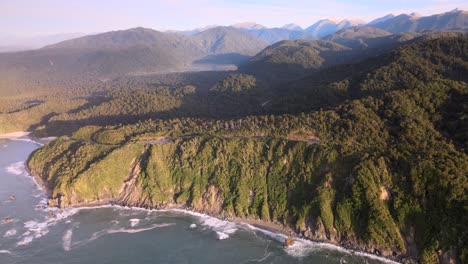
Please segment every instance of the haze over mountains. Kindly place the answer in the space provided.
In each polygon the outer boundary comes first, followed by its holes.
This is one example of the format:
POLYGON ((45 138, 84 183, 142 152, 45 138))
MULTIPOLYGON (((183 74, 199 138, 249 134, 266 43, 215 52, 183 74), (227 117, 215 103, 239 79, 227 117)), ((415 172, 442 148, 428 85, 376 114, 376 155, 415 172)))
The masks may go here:
POLYGON ((0 34, 0 52, 10 52, 26 50, 37 49, 45 46, 63 41, 70 39, 77 38, 88 34, 82 33, 64 33, 62 34, 47 34, 25 37, 27 36, 19 36, 7 34, 0 34))
POLYGON ((164 32, 143 28, 136 28, 80 37, 47 46, 38 50, 0 54, 0 69, 11 76, 51 76, 65 77, 80 74, 92 77, 105 78, 114 77, 123 74, 143 74, 193 70, 193 63, 208 65, 242 65, 247 62, 242 68, 253 70, 257 73, 266 70, 269 74, 278 73, 277 77, 283 75, 292 76, 301 75, 330 65, 353 62, 357 59, 379 54, 420 36, 425 31, 449 30, 466 31, 468 27, 468 11, 454 10, 446 13, 421 18, 415 14, 394 16, 390 15, 377 19, 367 24, 358 20, 345 20, 338 22, 326 19, 322 20, 303 30, 299 26, 292 24, 286 25, 282 28, 267 28, 255 23, 240 23, 231 27, 211 26, 204 29, 197 29, 190 32, 164 32), (264 50, 270 44, 274 44, 264 50))
MULTIPOLYGON (((370 26, 382 29, 393 33, 408 32, 414 32, 426 30, 466 30, 468 26, 467 18, 468 12, 457 9, 440 14, 428 16, 421 16, 416 13, 395 15, 389 14, 375 19, 369 22, 357 19, 346 19, 339 21, 335 19, 322 19, 304 28, 294 23, 290 23, 278 28, 270 28, 254 22, 247 22, 239 23, 228 26, 248 32, 270 44, 283 40, 308 39, 317 39, 347 28, 355 26, 366 27, 370 26)), ((0 52, 8 52, 39 48, 66 40, 80 37, 86 35, 85 33, 71 33, 40 35, 32 37, 22 37, 0 34, 0 52)), ((185 31, 175 30, 164 31, 167 33, 175 33, 185 35, 195 35, 207 30, 218 27, 226 27, 219 25, 210 25, 185 31)))
POLYGON ((189 67, 196 60, 200 60, 211 55, 215 56, 222 54, 226 56, 230 55, 237 61, 244 56, 252 56, 268 45, 264 42, 241 30, 232 28, 216 27, 202 32, 196 35, 190 36, 156 31, 151 29, 139 28, 109 32, 95 35, 91 35, 50 45, 38 50, 15 53, 6 53, 1 56, 0 67, 5 72, 13 71, 17 74, 34 73, 67 76, 78 74, 103 77, 116 76, 122 74, 137 74, 183 70, 189 67))

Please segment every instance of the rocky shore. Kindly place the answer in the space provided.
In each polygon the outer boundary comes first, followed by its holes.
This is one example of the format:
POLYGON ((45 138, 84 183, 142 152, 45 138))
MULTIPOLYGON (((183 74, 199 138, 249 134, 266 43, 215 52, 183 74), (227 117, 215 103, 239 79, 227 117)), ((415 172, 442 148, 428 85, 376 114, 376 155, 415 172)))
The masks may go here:
POLYGON ((258 229, 266 231, 270 233, 278 234, 281 239, 280 243, 285 247, 292 246, 296 241, 305 240, 313 242, 327 244, 345 249, 351 254, 364 255, 369 257, 378 258, 382 261, 390 263, 417 263, 405 256, 391 255, 385 255, 360 245, 351 241, 340 242, 332 240, 320 239, 304 236, 304 234, 290 226, 279 223, 250 218, 231 216, 227 215, 223 212, 219 213, 214 213, 213 211, 177 204, 169 204, 161 206, 150 206, 143 204, 128 204, 124 202, 109 199, 76 204, 69 206, 62 206, 60 197, 52 198, 53 190, 47 186, 46 182, 35 172, 27 168, 29 173, 48 197, 48 207, 69 208, 79 208, 105 206, 117 206, 150 210, 181 210, 188 211, 205 215, 225 221, 233 222, 239 224, 246 224, 258 229))
POLYGON ((384 251, 377 245, 373 246, 361 244, 354 240, 340 234, 334 233, 333 234, 327 233, 323 225, 319 225, 313 226, 307 223, 302 228, 297 228, 291 224, 286 224, 247 217, 240 217, 226 214, 221 207, 222 201, 218 198, 219 191, 213 186, 209 186, 203 196, 202 200, 195 202, 190 205, 173 203, 157 205, 155 206, 144 200, 140 200, 138 193, 142 191, 135 186, 132 175, 137 175, 139 163, 135 161, 130 171, 130 175, 124 183, 117 198, 110 197, 105 195, 96 199, 90 200, 82 200, 67 196, 63 198, 60 194, 53 197, 53 187, 48 185, 40 172, 32 170, 28 165, 29 159, 26 168, 49 199, 47 205, 51 207, 68 208, 93 207, 97 206, 112 205, 127 207, 161 210, 181 209, 203 214, 224 220, 242 224, 247 224, 257 228, 277 234, 281 234, 283 239, 282 243, 288 238, 295 240, 303 239, 319 243, 324 243, 343 248, 352 253, 362 254, 366 253, 392 261, 403 262, 411 262, 411 258, 394 251, 384 251))

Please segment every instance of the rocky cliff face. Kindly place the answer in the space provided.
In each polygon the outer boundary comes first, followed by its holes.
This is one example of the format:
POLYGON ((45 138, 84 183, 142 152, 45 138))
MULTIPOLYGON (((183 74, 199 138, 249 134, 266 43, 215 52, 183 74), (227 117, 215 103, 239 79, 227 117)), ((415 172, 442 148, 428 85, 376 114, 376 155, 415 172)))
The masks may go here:
MULTIPOLYGON (((318 152, 319 147, 305 142, 271 139, 224 139, 212 137, 196 137, 185 139, 177 139, 161 144, 128 143, 121 146, 112 146, 68 138, 60 138, 34 153, 28 163, 31 172, 39 177, 50 189, 49 206, 69 207, 104 204, 109 203, 150 208, 166 208, 183 207, 217 216, 228 216, 278 222, 289 228, 299 235, 310 239, 324 241, 387 256, 406 255, 406 249, 400 245, 398 240, 390 240, 388 245, 380 245, 371 240, 366 241, 353 232, 351 228, 338 230, 333 219, 338 217, 331 207, 334 196, 333 188, 337 188, 330 178, 337 168, 332 160, 327 160, 318 152)), ((401 239, 399 230, 387 225, 383 231, 387 236, 401 239)))

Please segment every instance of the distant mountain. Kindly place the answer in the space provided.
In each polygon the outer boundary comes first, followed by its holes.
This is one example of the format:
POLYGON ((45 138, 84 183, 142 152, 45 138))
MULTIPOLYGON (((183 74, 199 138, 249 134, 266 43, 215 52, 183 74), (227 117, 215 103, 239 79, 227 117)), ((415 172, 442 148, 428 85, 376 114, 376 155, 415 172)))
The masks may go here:
POLYGON ((455 10, 453 11, 430 16, 422 17, 414 13, 409 15, 403 14, 372 25, 373 26, 393 33, 408 32, 416 32, 426 30, 468 30, 468 11, 455 10))
POLYGON ((351 27, 365 25, 366 23, 365 21, 356 19, 347 19, 343 20, 337 24, 337 31, 349 28, 351 27))
POLYGON ((334 42, 353 49, 353 50, 374 49, 378 49, 382 51, 388 50, 393 48, 401 43, 409 41, 422 35, 418 33, 402 33, 394 34, 384 30, 376 28, 370 27, 352 27, 345 30, 339 31, 324 38, 326 40, 334 42))
POLYGON ((315 37, 320 38, 333 33, 337 31, 337 24, 334 22, 328 19, 324 19, 317 22, 304 30, 305 32, 309 33, 315 37))
POLYGON ((223 54, 236 53, 244 55, 254 55, 267 46, 267 43, 241 30, 231 27, 218 27, 206 30, 194 36, 193 39, 198 42, 207 54, 223 54))
POLYGON ((282 28, 267 28, 269 29, 264 29, 250 30, 246 31, 261 39, 269 44, 273 44, 280 41, 285 40, 292 40, 303 39, 308 40, 317 39, 313 35, 304 31, 293 30, 282 28))
POLYGON ((393 14, 390 14, 386 15, 386 16, 375 19, 368 23, 367 25, 372 25, 382 22, 386 21, 395 17, 393 14))
POLYGON ((302 27, 301 27, 298 25, 294 23, 289 23, 291 24, 287 24, 282 27, 284 29, 286 29, 296 31, 301 31, 303 30, 302 27))
MULTIPOLYGON (((138 74, 152 72, 165 72, 190 68, 191 63, 211 55, 229 54, 234 56, 236 63, 242 57, 255 55, 268 44, 239 29, 219 27, 207 30, 194 36, 186 36, 178 34, 166 33, 144 28, 136 28, 127 30, 115 31, 73 39, 47 46, 39 50, 0 55, 0 69, 3 73, 26 74, 32 75, 36 72, 38 76, 52 75, 65 78, 78 75, 86 75, 92 77, 111 77, 126 74, 138 74)), ((224 63, 229 63, 229 57, 223 57, 224 63)), ((217 58, 212 58, 211 63, 215 62, 217 58)))
POLYGON ((187 35, 189 36, 197 34, 209 29, 216 28, 214 27, 219 27, 219 25, 208 25, 210 26, 200 27, 202 28, 197 28, 190 30, 185 30, 181 31, 175 30, 170 30, 164 32, 170 33, 174 33, 178 34, 187 35))
POLYGON ((311 26, 305 29, 305 33, 306 32, 312 35, 313 37, 318 38, 322 38, 330 34, 332 34, 340 30, 346 29, 350 27, 356 26, 360 26, 365 24, 365 22, 361 20, 356 20, 346 19, 339 22, 338 23, 330 19, 325 19, 317 22, 311 26))
POLYGON ((429 33, 425 34, 413 32, 398 33, 394 34, 377 28, 367 27, 352 27, 347 29, 331 34, 320 40, 306 41, 307 40, 286 41, 282 41, 268 47, 254 57, 250 59, 248 63, 242 66, 240 70, 246 73, 255 74, 261 77, 269 79, 295 79, 328 67, 338 64, 344 64, 355 63, 367 58, 379 55, 388 52, 393 49, 407 43, 411 43, 421 38, 430 38, 437 37, 451 33, 429 33))
POLYGON ((350 48, 344 46, 330 41, 320 40, 311 41, 303 40, 285 40, 277 43, 268 47, 251 59, 248 64, 244 65, 240 70, 245 72, 254 73, 261 76, 281 79, 296 78, 329 65, 337 63, 343 58, 338 56, 341 52, 351 50, 350 48))
POLYGON ((230 26, 238 29, 251 30, 265 29, 266 27, 262 25, 252 22, 245 22, 241 23, 238 23, 230 26))

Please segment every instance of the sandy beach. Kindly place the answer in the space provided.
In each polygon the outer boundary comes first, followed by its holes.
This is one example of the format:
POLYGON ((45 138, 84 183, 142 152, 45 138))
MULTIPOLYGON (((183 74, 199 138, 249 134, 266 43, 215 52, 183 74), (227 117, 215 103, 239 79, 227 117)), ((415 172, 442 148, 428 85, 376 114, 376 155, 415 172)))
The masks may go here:
POLYGON ((0 139, 11 139, 27 137, 27 136, 32 133, 30 132, 23 131, 20 131, 16 132, 8 133, 4 134, 0 134, 0 139))

